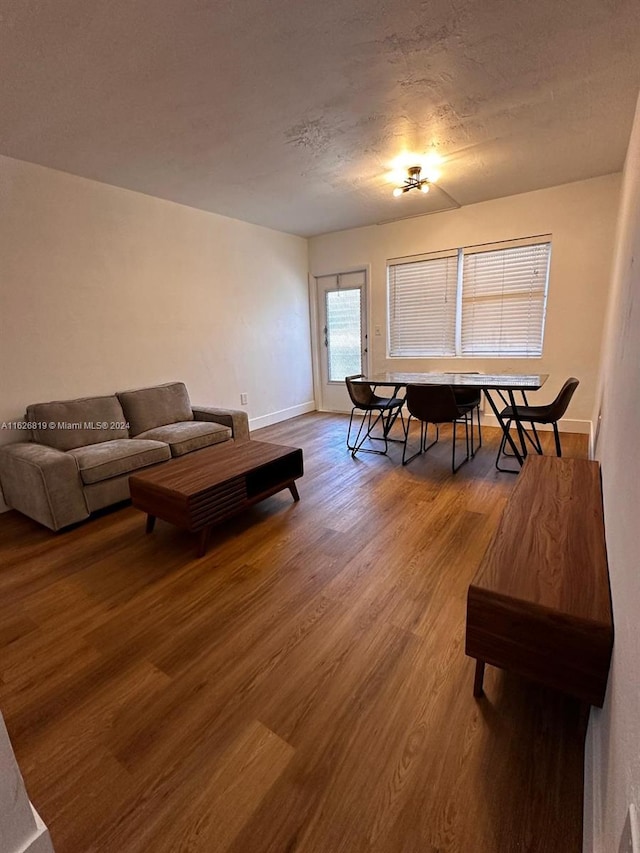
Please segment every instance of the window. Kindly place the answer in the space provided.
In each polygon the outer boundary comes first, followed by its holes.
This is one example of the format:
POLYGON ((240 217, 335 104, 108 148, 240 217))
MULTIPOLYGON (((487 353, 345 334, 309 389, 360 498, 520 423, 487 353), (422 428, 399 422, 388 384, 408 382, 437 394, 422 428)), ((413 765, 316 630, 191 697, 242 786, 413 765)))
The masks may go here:
POLYGON ((390 264, 388 268, 389 300, 390 356, 439 355, 455 355, 456 308, 457 288, 457 252, 447 255, 404 263, 390 264))
POLYGON ((344 288, 326 291, 325 300, 326 321, 325 334, 328 364, 328 380, 343 382, 346 375, 362 373, 361 312, 362 287, 352 289, 344 288))
POLYGON ((475 246, 388 263, 389 354, 393 357, 540 357, 542 351, 551 243, 548 237, 481 246, 475 246))

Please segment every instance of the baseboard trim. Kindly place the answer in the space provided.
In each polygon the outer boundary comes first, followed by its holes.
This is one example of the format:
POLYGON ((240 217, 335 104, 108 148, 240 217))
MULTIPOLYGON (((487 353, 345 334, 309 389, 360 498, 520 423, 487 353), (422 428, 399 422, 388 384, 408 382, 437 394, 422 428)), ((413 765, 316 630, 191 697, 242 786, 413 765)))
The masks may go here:
POLYGON ((589 459, 591 460, 595 459, 595 431, 594 427, 593 422, 590 422, 589 441, 589 459))
POLYGON ((299 415, 305 414, 316 410, 316 405, 315 401, 309 401, 298 405, 249 420, 249 425, 250 429, 257 429, 275 424, 290 419, 299 415))
MULTIPOLYGON (((560 432, 574 433, 592 435, 592 423, 590 420, 568 419, 562 419, 559 423, 559 428, 560 432)), ((499 427, 497 419, 493 413, 484 413, 481 418, 482 424, 491 427, 499 427)), ((543 431, 547 430, 552 431, 552 425, 536 425, 536 428, 543 431)))

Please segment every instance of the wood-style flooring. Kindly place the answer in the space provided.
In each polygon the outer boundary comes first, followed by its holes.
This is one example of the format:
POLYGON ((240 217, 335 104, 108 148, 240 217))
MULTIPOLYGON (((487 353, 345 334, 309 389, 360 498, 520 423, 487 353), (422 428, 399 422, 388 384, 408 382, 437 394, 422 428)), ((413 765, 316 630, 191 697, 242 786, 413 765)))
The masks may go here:
MULTIPOLYGON (((485 429, 485 447, 453 477, 450 471, 450 433, 443 431, 440 444, 403 469, 399 444, 386 457, 364 454, 353 460, 345 448, 346 417, 314 413, 253 433, 253 437, 304 448, 305 476, 299 481, 300 503, 283 491, 213 532, 207 556, 196 559, 194 538, 159 520, 154 533, 146 536, 144 515, 130 506, 120 507, 64 533, 54 534, 14 512, 0 516, 0 704, 31 799, 49 827, 57 853, 223 853, 402 853, 577 853, 581 850, 584 711, 576 702, 488 666, 483 699, 472 699, 474 662, 463 654, 466 591, 517 478, 493 468, 499 431, 485 429)), ((586 437, 563 435, 564 455, 586 456, 586 437)))

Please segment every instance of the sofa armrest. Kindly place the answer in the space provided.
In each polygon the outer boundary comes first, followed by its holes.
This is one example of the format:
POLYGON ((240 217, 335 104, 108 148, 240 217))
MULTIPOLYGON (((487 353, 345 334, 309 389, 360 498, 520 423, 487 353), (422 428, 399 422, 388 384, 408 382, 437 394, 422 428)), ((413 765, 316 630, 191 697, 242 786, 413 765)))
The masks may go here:
POLYGON ((89 514, 76 461, 74 457, 60 450, 36 443, 18 443, 0 446, 0 481, 6 504, 53 530, 57 530, 86 518, 89 514))
POLYGON ((249 427, 247 413, 241 410, 236 410, 206 407, 192 407, 194 419, 198 421, 206 421, 217 422, 232 429, 232 435, 235 441, 244 441, 249 439, 249 427))

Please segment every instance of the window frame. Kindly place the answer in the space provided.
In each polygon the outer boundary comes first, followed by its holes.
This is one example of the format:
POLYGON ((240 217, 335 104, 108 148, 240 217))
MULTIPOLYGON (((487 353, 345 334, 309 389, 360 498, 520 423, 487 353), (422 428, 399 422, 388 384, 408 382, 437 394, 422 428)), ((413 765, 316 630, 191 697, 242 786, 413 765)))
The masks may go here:
POLYGON ((445 359, 449 360, 470 359, 542 359, 544 349, 549 285, 551 272, 552 246, 552 234, 548 233, 519 238, 480 244, 476 244, 410 256, 388 259, 386 263, 386 307, 387 325, 386 358, 391 359, 445 359), (538 245, 548 245, 546 273, 541 295, 540 346, 533 354, 495 353, 464 353, 462 337, 464 290, 464 260, 466 255, 475 255, 512 249, 532 247, 538 245), (392 354, 392 268, 430 260, 437 260, 444 257, 450 257, 455 253, 457 260, 457 279, 455 321, 455 335, 452 354, 431 354, 414 352, 410 354, 392 354))

